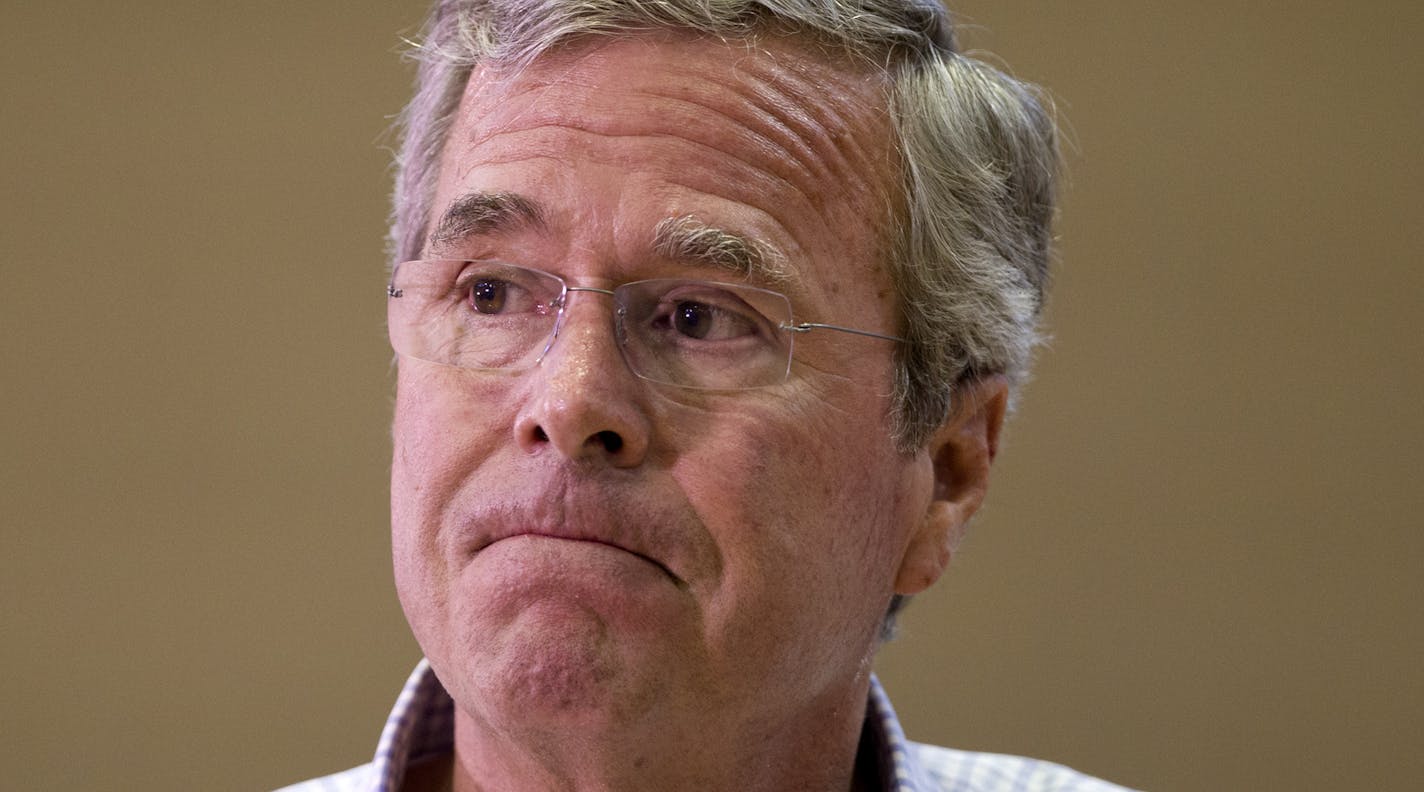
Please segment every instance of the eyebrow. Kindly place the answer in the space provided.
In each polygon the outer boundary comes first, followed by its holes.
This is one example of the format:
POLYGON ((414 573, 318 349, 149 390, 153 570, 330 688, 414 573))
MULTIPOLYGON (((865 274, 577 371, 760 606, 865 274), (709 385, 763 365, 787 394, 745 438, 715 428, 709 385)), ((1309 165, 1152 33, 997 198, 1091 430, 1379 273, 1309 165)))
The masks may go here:
POLYGON ((461 196, 447 208, 430 235, 429 245, 435 247, 454 244, 474 236, 510 230, 523 226, 544 227, 543 213, 537 202, 513 192, 475 192, 461 196))
POLYGON ((690 215, 660 221, 654 229, 654 249, 661 256, 695 265, 707 266, 731 272, 744 277, 755 278, 778 284, 791 280, 793 274, 786 262, 785 257, 767 243, 706 224, 690 215))
MULTIPOLYGON (((794 277, 784 256, 765 242, 707 224, 690 215, 661 220, 654 228, 653 247, 658 255, 694 266, 704 266, 729 272, 745 278, 758 279, 782 285, 794 277)), ((493 192, 480 191, 466 194, 452 202, 440 218, 429 238, 429 246, 438 247, 453 245, 471 237, 507 231, 526 226, 545 229, 544 213, 537 201, 517 193, 503 191, 493 192)))

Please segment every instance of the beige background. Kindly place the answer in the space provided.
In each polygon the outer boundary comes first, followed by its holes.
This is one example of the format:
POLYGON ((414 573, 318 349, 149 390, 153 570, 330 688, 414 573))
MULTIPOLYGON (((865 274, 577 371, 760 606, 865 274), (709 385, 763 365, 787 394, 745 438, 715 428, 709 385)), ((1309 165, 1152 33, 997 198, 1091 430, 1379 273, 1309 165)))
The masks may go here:
MULTIPOLYGON (((977 2, 961 2, 970 46, 992 49, 1022 77, 1050 85, 1075 139, 1048 349, 1002 455, 989 505, 949 580, 915 606, 880 667, 914 737, 968 747, 1040 755, 1149 789, 1414 789, 1424 774, 1421 586, 1421 296, 1421 6, 1416 3, 977 2)), ((395 53, 421 16, 422 2, 4 3, 0 8, 0 512, 0 714, 0 789, 260 789, 363 761, 416 653, 392 593, 387 557, 388 351, 384 348, 381 244, 388 178, 382 133, 411 79, 395 53)))

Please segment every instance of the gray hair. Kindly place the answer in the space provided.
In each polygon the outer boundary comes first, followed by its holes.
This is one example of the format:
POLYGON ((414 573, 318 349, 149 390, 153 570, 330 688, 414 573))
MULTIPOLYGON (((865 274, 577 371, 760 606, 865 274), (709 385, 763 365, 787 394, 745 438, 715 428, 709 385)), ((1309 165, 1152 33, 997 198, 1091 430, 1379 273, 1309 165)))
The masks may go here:
POLYGON ((899 351, 892 418, 897 445, 907 453, 923 445, 948 415, 953 387, 972 378, 1001 374, 1017 385, 1026 375, 1047 279, 1058 160, 1054 124, 1034 88, 958 52, 948 14, 935 0, 436 0, 415 54, 419 62, 416 93, 403 116, 390 233, 390 252, 396 261, 419 257, 425 241, 441 153, 471 70, 479 63, 522 64, 574 36, 626 34, 660 28, 682 29, 732 39, 749 39, 768 31, 800 33, 885 69, 890 79, 889 102, 901 167, 905 202, 885 228, 891 275, 898 290, 906 342, 899 351))

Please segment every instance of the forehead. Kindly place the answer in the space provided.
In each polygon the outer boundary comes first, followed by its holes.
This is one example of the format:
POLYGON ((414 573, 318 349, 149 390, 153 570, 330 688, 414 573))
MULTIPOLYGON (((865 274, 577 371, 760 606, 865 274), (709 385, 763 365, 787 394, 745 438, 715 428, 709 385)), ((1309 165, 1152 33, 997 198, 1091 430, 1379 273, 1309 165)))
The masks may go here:
POLYGON ((882 73, 846 58, 832 56, 796 38, 772 37, 730 42, 672 31, 626 38, 582 40, 563 45, 520 67, 481 66, 471 75, 444 151, 432 222, 448 205, 473 191, 514 191, 551 206, 548 225, 557 233, 561 222, 587 229, 598 225, 592 206, 616 207, 627 228, 605 228, 605 232, 650 235, 658 221, 688 215, 763 242, 795 264, 830 257, 869 263, 880 259, 880 233, 890 212, 895 162, 882 73))

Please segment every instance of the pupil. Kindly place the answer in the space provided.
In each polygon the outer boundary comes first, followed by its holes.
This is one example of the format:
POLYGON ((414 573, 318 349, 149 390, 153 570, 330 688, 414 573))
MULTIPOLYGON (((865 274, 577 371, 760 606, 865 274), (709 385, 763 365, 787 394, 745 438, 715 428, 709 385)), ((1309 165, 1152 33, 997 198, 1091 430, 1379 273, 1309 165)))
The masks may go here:
POLYGON ((681 303, 676 308, 673 316, 674 326, 680 333, 693 338, 701 339, 706 337, 710 330, 711 323, 705 306, 695 303, 681 303))
POLYGON ((472 301, 476 310, 482 313, 490 314, 499 312, 503 308, 505 300, 505 294, 504 284, 494 281, 479 281, 472 287, 472 301))

